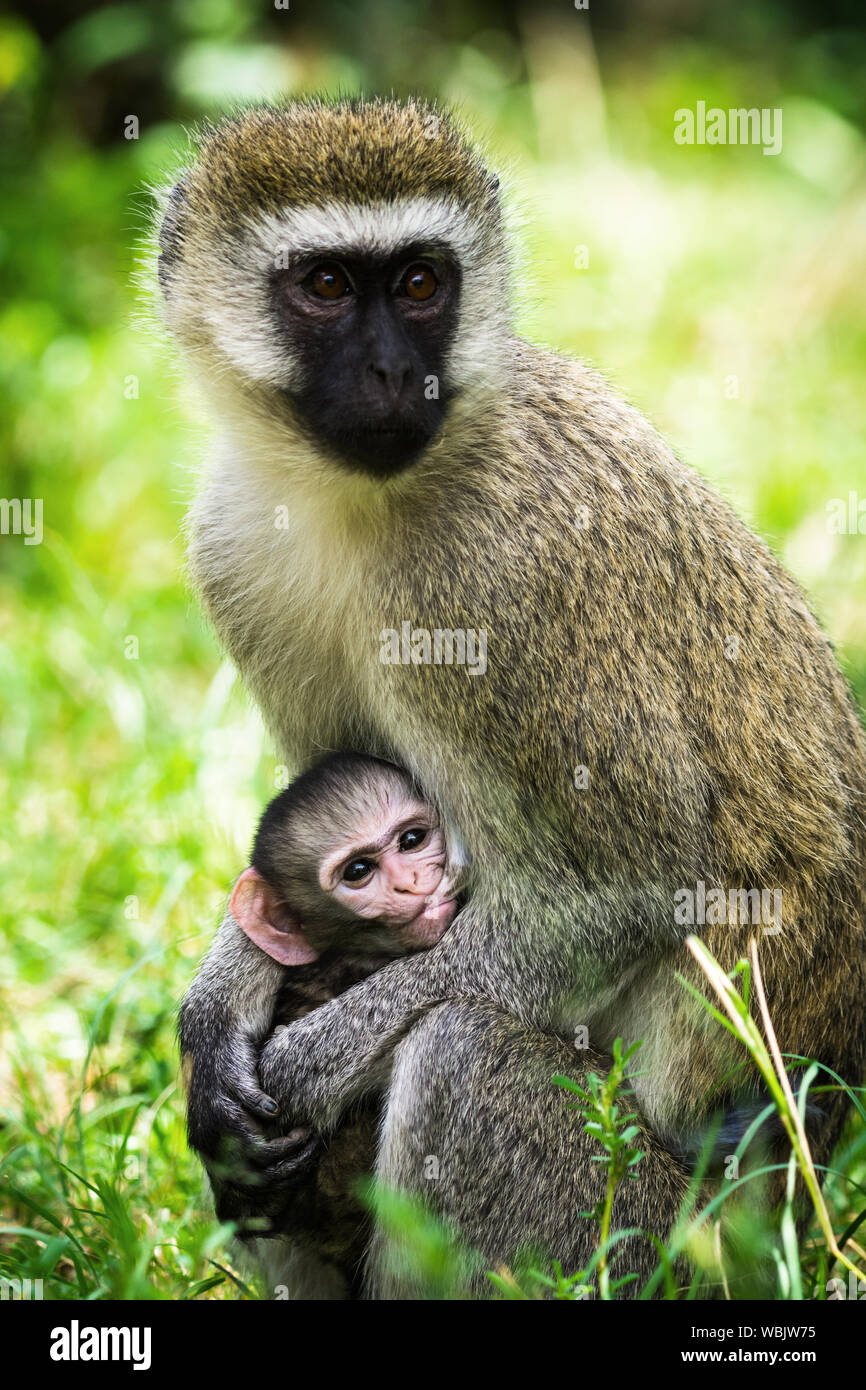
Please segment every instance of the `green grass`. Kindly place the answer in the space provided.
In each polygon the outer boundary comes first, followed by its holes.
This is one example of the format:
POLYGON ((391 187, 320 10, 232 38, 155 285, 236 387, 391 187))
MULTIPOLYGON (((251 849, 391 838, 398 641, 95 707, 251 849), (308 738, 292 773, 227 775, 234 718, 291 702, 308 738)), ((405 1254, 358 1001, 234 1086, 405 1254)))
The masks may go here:
MULTIPOLYGON (((238 1297, 225 1237, 210 1216, 198 1165, 186 1148, 174 1032, 177 1004, 216 924, 230 881, 244 862, 257 809, 275 786, 276 756, 184 586, 182 520, 206 437, 157 337, 133 326, 135 247, 148 218, 147 182, 158 178, 184 140, 178 121, 143 128, 141 140, 92 149, 58 93, 45 120, 45 59, 33 34, 13 22, 0 29, 0 82, 9 84, 18 127, 3 169, 5 219, 0 248, 0 365, 5 403, 0 430, 5 496, 44 499, 44 544, 0 536, 0 793, 3 814, 0 1101, 2 1120, 0 1274, 44 1278, 46 1297, 238 1297)), ((784 88, 785 151, 774 160, 753 149, 680 149, 672 144, 672 110, 701 98, 723 105, 751 104, 755 67, 697 43, 637 53, 625 46, 606 59, 603 89, 590 55, 540 28, 526 33, 530 77, 513 64, 513 46, 479 40, 455 50, 434 35, 424 70, 428 84, 458 99, 514 173, 512 199, 535 280, 520 317, 529 335, 594 359, 763 533, 810 592, 862 700, 866 694, 866 542, 828 534, 826 503, 863 485, 866 262, 862 134, 829 101, 784 88), (589 247, 589 268, 575 270, 575 246, 589 247)), ((864 1203, 864 1125, 854 1119, 826 1189, 834 1230, 841 1232, 864 1203)), ((178 111, 196 108, 202 37, 183 39, 172 74, 178 111)), ((308 86, 370 75, 323 49, 304 58, 308 86)), ((231 43, 222 49, 221 87, 232 93, 231 43)), ((802 1268, 820 1272, 821 1251, 805 1246, 802 1268)))

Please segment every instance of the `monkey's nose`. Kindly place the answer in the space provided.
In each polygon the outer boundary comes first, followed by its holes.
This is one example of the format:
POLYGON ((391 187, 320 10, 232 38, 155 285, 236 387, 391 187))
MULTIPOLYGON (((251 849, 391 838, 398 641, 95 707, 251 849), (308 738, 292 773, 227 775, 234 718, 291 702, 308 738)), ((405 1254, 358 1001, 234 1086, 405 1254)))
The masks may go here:
POLYGON ((393 885, 395 892, 403 894, 408 893, 419 893, 417 869, 402 867, 399 877, 395 877, 393 885))
POLYGON ((392 361, 380 359, 369 362, 369 371, 375 380, 378 388, 389 403, 395 403, 400 397, 411 377, 411 365, 407 360, 403 359, 392 361))

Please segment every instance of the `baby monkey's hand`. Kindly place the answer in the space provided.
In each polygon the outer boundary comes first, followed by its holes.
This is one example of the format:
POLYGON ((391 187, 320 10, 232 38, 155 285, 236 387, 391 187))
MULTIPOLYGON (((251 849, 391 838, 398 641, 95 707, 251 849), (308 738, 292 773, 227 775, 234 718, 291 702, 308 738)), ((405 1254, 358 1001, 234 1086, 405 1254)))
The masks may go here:
POLYGON ((278 1135, 276 1124, 271 1138, 257 1145, 227 1146, 216 1161, 208 1165, 214 1193, 217 1216, 222 1221, 234 1222, 240 1236, 266 1235, 279 1229, 286 1210, 312 1186, 324 1145, 322 1139, 309 1126, 295 1126, 285 1135, 278 1135))

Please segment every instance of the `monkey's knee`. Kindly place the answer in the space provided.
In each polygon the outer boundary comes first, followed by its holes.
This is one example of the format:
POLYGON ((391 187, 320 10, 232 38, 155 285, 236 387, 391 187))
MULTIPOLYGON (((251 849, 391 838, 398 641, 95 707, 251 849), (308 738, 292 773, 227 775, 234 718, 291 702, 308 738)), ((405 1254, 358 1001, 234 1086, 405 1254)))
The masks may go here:
MULTIPOLYGON (((458 1233, 463 1244, 481 1255, 471 1282, 481 1291, 486 1267, 511 1261, 520 1248, 536 1244, 577 1267, 591 1255, 590 1228, 579 1212, 603 1194, 599 1165, 589 1165, 581 1201, 574 1181, 580 1154, 580 1129, 551 1078, 567 1059, 566 1045, 528 1030, 491 1004, 455 1000, 430 1011, 403 1041, 397 1051, 384 1114, 377 1168, 378 1181, 418 1199, 458 1233)), ((393 1244, 380 1233, 373 1247, 371 1283, 380 1297, 417 1297, 413 1283, 392 1278, 393 1244)))
MULTIPOLYGON (((437 1182, 443 1190, 471 1188, 473 1167, 478 1178, 519 1158, 523 1165, 553 1157, 565 1163, 579 1151, 579 1129, 552 1077, 558 1070, 576 1074, 577 1054, 559 1039, 534 1031, 486 1001, 454 1000, 430 1010, 401 1043, 397 1050, 385 1110, 377 1171, 382 1179, 412 1191, 427 1191, 437 1182)), ((580 1054, 580 1071, 585 1069, 586 1052, 580 1054)), ((601 1058, 590 1057, 590 1065, 602 1066, 601 1058)))
MULTIPOLYGON (((402 1042, 397 1052, 384 1115, 377 1170, 380 1182, 414 1196, 457 1231, 463 1243, 482 1255, 473 1281, 479 1291, 485 1283, 483 1270, 509 1263, 528 1250, 560 1260, 571 1273, 586 1266, 594 1250, 593 1225, 581 1214, 603 1199, 607 1173, 599 1146, 591 1139, 552 1076, 561 1072, 583 1082, 588 1070, 604 1071, 606 1060, 528 1027, 484 1001, 452 1001, 430 1011, 402 1042)), ((637 1180, 622 1185, 614 1212, 616 1227, 644 1229, 665 1238, 673 1224, 686 1183, 685 1172, 651 1135, 641 1136, 643 1170, 637 1180)), ((379 1233, 371 1257, 371 1283, 380 1296, 416 1296, 413 1288, 390 1277, 388 1240, 379 1233)), ((645 1276, 655 1264, 654 1248, 648 1238, 633 1238, 619 1247, 611 1265, 627 1259, 628 1269, 645 1276)))

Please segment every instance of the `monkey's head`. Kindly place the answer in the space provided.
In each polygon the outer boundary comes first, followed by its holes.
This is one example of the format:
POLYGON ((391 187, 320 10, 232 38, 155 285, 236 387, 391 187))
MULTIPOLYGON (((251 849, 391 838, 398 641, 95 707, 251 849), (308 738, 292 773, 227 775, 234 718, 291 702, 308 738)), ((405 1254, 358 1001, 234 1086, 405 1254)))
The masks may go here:
POLYGON ((329 755, 271 801, 262 816, 254 842, 251 865, 239 878, 231 899, 231 911, 246 934, 282 964, 297 965, 312 961, 329 948, 390 956, 428 947, 440 939, 455 915, 457 886, 448 864, 445 839, 436 810, 420 796, 408 776, 393 765, 365 755, 338 753, 329 755))
POLYGON ((166 197, 160 234, 159 276, 168 324, 226 409, 238 406, 302 435, 322 458, 341 468, 385 478, 406 469, 441 432, 457 395, 493 384, 500 349, 508 335, 507 265, 497 183, 451 117, 421 101, 349 100, 331 104, 313 100, 250 111, 203 132, 196 160, 166 197))

